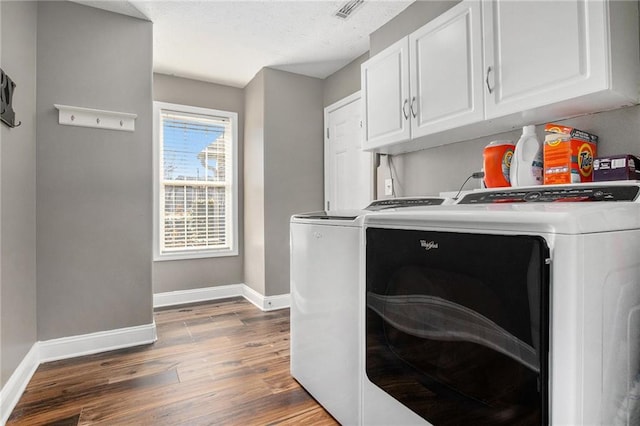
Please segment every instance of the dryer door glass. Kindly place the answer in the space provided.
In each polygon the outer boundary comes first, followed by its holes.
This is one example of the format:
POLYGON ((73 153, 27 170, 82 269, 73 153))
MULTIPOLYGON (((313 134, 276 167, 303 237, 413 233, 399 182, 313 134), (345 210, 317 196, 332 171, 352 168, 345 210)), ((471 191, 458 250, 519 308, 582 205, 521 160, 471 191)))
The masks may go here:
POLYGON ((549 250, 543 238, 534 236, 515 236, 368 228, 367 232, 366 263, 366 373, 370 381, 434 425, 461 424, 524 425, 548 424, 548 303, 549 250))

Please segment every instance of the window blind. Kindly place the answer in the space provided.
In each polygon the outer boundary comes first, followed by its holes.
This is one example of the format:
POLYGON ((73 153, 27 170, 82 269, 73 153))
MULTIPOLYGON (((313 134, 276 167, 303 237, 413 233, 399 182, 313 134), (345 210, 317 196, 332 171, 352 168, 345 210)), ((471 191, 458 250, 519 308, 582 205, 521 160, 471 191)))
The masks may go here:
POLYGON ((208 250, 220 250, 231 249, 233 242, 232 221, 232 165, 232 123, 228 117, 206 116, 175 111, 162 110, 160 114, 161 126, 160 161, 161 165, 160 206, 160 248, 162 254, 208 250))

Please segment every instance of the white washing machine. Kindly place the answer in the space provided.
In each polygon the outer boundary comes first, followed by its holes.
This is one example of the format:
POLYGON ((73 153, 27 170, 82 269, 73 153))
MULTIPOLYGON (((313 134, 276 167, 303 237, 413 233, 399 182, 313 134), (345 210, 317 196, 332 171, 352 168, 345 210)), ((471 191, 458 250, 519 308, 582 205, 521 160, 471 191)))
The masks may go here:
POLYGON ((291 218, 290 232, 291 250, 291 374, 336 419, 344 425, 356 425, 361 423, 361 331, 362 323, 359 315, 361 311, 360 272, 363 262, 361 255, 363 218, 369 214, 403 208, 410 210, 449 203, 447 199, 435 197, 421 197, 374 201, 367 209, 360 211, 344 211, 312 213, 295 215, 291 218))
POLYGON ((364 217, 365 265, 363 288, 366 300, 364 308, 363 421, 365 425, 453 424, 532 425, 640 425, 640 182, 608 183, 475 191, 466 195, 455 205, 420 212, 400 211, 364 217))

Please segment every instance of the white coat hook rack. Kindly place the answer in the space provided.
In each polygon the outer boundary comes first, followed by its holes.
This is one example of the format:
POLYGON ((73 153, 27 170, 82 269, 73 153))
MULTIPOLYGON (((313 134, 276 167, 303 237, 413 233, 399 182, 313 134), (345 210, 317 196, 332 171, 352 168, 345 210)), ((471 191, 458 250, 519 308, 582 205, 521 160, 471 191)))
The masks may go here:
POLYGON ((135 121, 137 114, 119 112, 78 107, 64 105, 54 104, 55 108, 59 109, 59 124, 75 126, 88 127, 116 130, 128 131, 132 132, 135 131, 135 121))

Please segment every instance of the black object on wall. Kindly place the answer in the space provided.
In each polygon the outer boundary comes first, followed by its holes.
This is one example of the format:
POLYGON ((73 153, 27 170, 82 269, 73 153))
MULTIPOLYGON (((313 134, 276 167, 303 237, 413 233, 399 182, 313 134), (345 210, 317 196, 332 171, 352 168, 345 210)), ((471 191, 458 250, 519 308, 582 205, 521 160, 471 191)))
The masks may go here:
POLYGON ((15 123, 15 113, 12 106, 13 93, 15 89, 16 85, 8 75, 0 68, 0 97, 1 101, 0 108, 0 120, 11 128, 18 127, 22 122, 15 123))

